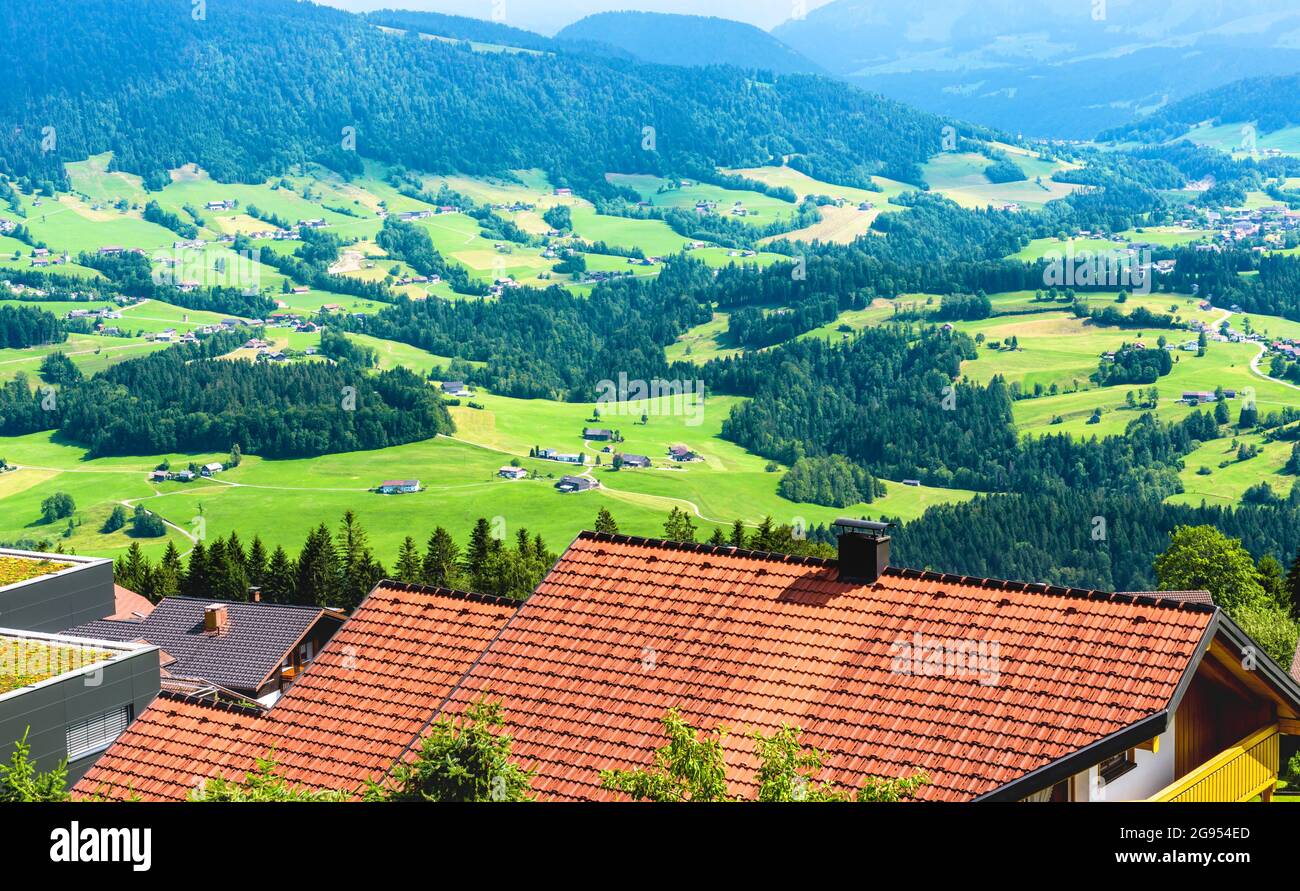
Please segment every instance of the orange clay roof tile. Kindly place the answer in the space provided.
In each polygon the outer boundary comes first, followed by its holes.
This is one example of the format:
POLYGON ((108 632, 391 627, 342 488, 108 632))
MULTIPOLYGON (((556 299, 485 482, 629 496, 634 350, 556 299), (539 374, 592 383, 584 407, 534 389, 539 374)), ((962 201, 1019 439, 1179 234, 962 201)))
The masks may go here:
POLYGON ((525 605, 385 583, 360 608, 285 697, 264 715, 161 696, 75 787, 79 795, 134 789, 147 798, 184 798, 200 773, 240 776, 274 744, 280 768, 292 781, 318 787, 354 787, 410 754, 437 711, 456 713, 481 696, 502 700, 517 761, 537 771, 533 786, 543 799, 613 799, 598 786, 600 769, 647 765, 663 739, 659 719, 672 706, 696 726, 730 728, 724 747, 734 794, 752 795, 756 788, 752 731, 769 734, 784 723, 802 727, 805 741, 826 753, 826 777, 856 787, 869 776, 929 775, 918 797, 945 801, 974 798, 1167 708, 1213 618, 1213 608, 1176 598, 1122 595, 891 569, 872 585, 838 581, 835 562, 584 532, 578 537, 525 605), (944 644, 936 659, 928 644, 944 644))
POLYGON ((316 788, 358 788, 367 778, 379 779, 437 711, 443 700, 516 609, 517 603, 495 598, 386 582, 375 589, 291 689, 267 712, 162 694, 155 700, 73 788, 77 797, 183 800, 207 777, 219 775, 238 780, 255 767, 255 759, 272 755, 282 773, 293 783, 316 788))

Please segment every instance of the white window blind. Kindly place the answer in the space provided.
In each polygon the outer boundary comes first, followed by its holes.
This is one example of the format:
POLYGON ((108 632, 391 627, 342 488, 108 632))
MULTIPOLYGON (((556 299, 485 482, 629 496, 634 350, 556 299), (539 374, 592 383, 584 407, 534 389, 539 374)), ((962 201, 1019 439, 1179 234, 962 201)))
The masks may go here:
POLYGON ((69 726, 66 733, 68 760, 73 761, 92 753, 107 748, 130 723, 131 707, 125 706, 84 719, 69 726))

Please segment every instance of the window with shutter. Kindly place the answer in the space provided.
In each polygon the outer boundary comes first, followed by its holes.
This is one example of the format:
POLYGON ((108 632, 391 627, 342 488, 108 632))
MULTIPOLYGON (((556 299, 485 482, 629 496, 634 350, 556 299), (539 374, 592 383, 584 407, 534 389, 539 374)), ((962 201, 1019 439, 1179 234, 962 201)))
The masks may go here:
POLYGON ((129 724, 131 719, 131 705, 111 710, 74 723, 69 726, 66 733, 68 760, 74 761, 108 747, 129 724))

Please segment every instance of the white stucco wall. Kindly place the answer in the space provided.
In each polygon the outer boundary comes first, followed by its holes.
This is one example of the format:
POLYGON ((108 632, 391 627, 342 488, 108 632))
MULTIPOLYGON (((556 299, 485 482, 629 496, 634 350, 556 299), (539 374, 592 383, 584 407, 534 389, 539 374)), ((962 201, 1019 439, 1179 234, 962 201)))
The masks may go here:
POLYGON ((1149 797, 1173 782, 1175 770, 1174 757, 1174 730, 1172 720, 1170 726, 1159 738, 1158 753, 1139 749, 1136 753, 1137 766, 1110 783, 1102 783, 1096 765, 1078 774, 1072 780, 1074 801, 1116 801, 1139 800, 1149 797))

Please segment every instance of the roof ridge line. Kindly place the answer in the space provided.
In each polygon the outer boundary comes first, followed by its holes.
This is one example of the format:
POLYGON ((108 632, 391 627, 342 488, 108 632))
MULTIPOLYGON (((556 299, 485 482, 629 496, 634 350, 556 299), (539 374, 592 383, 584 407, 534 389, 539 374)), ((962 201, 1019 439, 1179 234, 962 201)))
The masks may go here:
POLYGON ((154 606, 156 607, 167 601, 185 601, 199 603, 207 603, 217 605, 227 605, 284 608, 292 608, 317 611, 329 610, 329 608, 313 604, 281 603, 262 600, 234 600, 219 598, 213 598, 197 597, 189 595, 169 595, 160 599, 154 606))
MULTIPOLYGON (((1119 602, 1170 606, 1197 612, 1214 612, 1218 607, 1170 597, 1150 596, 1164 592, 1120 592, 1055 585, 1045 582, 1030 582, 975 576, 890 565, 885 568, 883 574, 1006 590, 1013 592, 1024 591, 1080 599, 1107 599, 1119 602)), ((839 560, 831 558, 752 550, 728 545, 716 545, 659 538, 582 530, 575 539, 673 549, 690 552, 825 567, 838 567, 839 560)))
POLYGON ((838 561, 831 558, 738 548, 732 545, 713 545, 705 543, 679 541, 670 539, 583 530, 577 536, 575 540, 582 539, 605 542, 622 543, 654 547, 662 547, 698 553, 745 557, 751 559, 762 559, 808 565, 825 566, 838 566, 838 561))
POLYGON ((498 605, 520 605, 524 600, 493 594, 469 591, 462 589, 406 582, 391 579, 383 578, 371 589, 383 588, 418 593, 423 593, 458 599, 466 599, 498 605))

